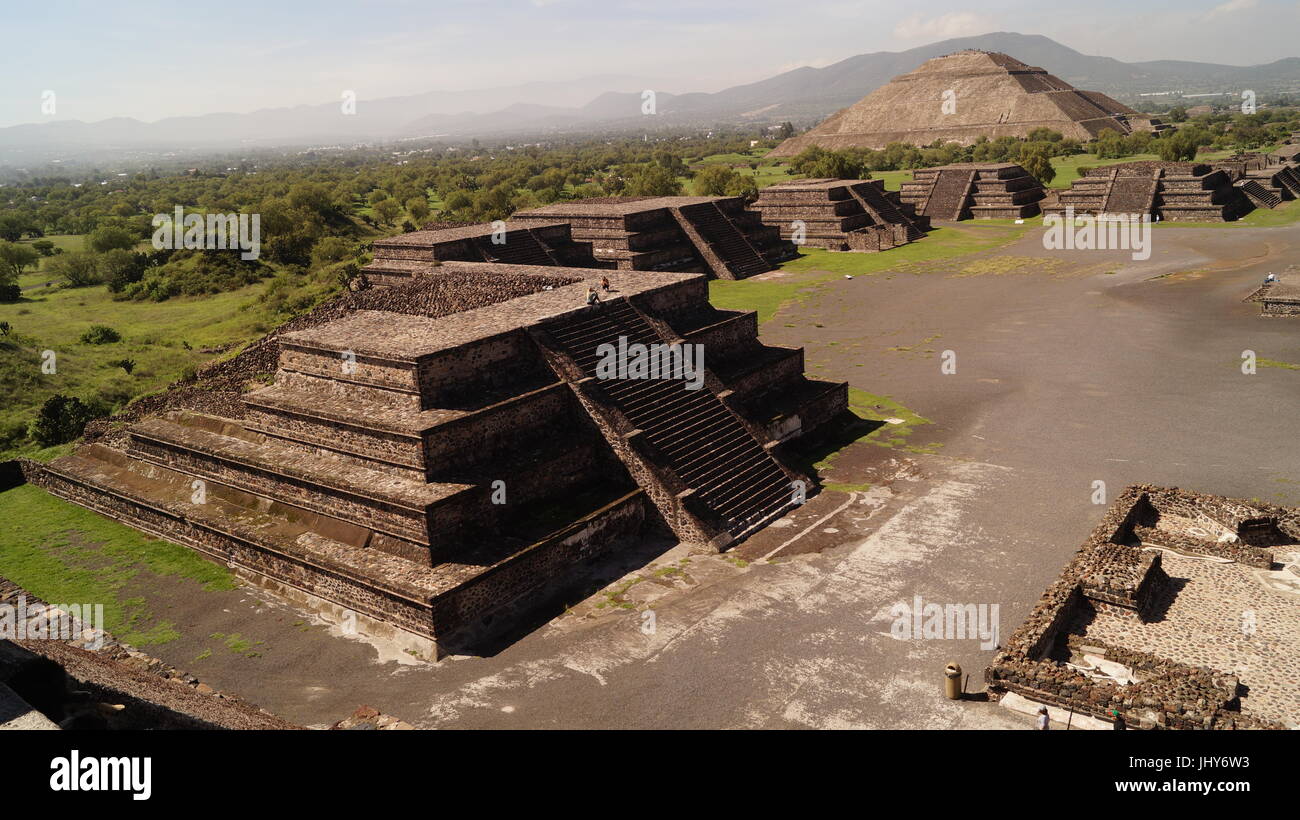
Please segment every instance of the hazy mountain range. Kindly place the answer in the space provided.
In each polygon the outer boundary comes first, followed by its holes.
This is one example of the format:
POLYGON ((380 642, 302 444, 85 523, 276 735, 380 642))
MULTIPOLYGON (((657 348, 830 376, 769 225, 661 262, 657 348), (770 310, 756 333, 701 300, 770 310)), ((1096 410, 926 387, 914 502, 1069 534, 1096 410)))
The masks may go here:
POLYGON ((642 116, 642 91, 655 85, 644 78, 605 75, 569 82, 534 82, 517 86, 465 92, 437 92, 356 102, 356 115, 343 115, 340 101, 250 112, 169 118, 150 123, 120 117, 97 122, 64 121, 0 128, 0 165, 37 161, 72 150, 137 152, 205 148, 263 147, 445 137, 456 139, 508 135, 541 137, 566 132, 657 130, 685 126, 709 126, 731 122, 777 123, 787 119, 807 124, 852 103, 898 75, 912 70, 928 59, 968 48, 1005 52, 1026 63, 1042 67, 1080 88, 1100 91, 1129 100, 1142 93, 1176 91, 1186 94, 1253 90, 1258 94, 1300 90, 1300 58, 1288 58, 1263 65, 1244 67, 1170 60, 1133 63, 1083 54, 1043 36, 993 32, 982 36, 951 39, 901 52, 879 52, 851 57, 822 68, 802 67, 756 82, 712 93, 656 94, 656 117, 642 116))

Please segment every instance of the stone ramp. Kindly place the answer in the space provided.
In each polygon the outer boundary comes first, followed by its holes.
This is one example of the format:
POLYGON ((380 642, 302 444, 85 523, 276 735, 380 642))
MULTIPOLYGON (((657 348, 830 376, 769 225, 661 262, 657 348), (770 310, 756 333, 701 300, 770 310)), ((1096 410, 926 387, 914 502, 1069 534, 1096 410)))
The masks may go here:
POLYGON ((906 237, 908 241, 914 241, 924 236, 924 231, 915 220, 909 217, 876 185, 869 181, 865 184, 848 185, 848 191, 877 222, 906 225, 906 237))
POLYGON ((716 205, 712 202, 672 208, 671 211, 685 233, 690 237, 716 277, 727 279, 738 279, 770 270, 771 266, 750 243, 744 235, 716 205))
POLYGON ((1258 207, 1273 209, 1283 202, 1279 196, 1266 188, 1254 179, 1246 179, 1237 183, 1237 187, 1258 207))
POLYGON ((373 261, 363 269, 372 284, 383 286, 399 285, 420 277, 437 274, 437 263, 452 261, 493 263, 553 267, 561 266, 598 267, 591 243, 575 241, 568 224, 550 219, 523 221, 513 220, 504 223, 504 230, 496 223, 473 224, 424 230, 377 239, 372 243, 373 261))
POLYGON ((924 215, 933 219, 956 221, 961 219, 966 210, 968 196, 975 177, 975 170, 949 169, 941 169, 935 176, 933 184, 920 212, 924 215))
MULTIPOLYGON (((789 507, 792 497, 791 478, 742 420, 706 386, 689 391, 684 380, 657 378, 609 378, 598 380, 599 389, 646 443, 661 467, 675 475, 722 530, 733 539, 741 537, 789 507)), ((587 314, 545 326, 546 332, 585 378, 596 378, 600 345, 618 345, 621 336, 627 344, 662 345, 666 342, 629 302, 622 299, 601 304, 587 314)))
POLYGON ((512 222, 524 225, 549 225, 560 219, 569 226, 575 239, 590 244, 597 266, 622 270, 664 270, 705 272, 716 278, 734 279, 769 271, 778 263, 796 255, 793 245, 782 239, 779 231, 764 225, 739 197, 683 196, 603 198, 562 202, 514 214, 512 222))
POLYGON ((770 186, 761 192, 754 206, 764 223, 787 238, 799 238, 803 244, 835 251, 873 252, 887 250, 923 237, 926 220, 907 213, 887 195, 877 181, 819 178, 793 181, 770 186))
POLYGON ((1062 214, 1069 208, 1076 214, 1148 214, 1163 221, 1230 221, 1248 212, 1257 204, 1235 182, 1229 171, 1202 163, 1149 161, 1139 161, 1091 169, 1060 194, 1052 212, 1062 214))
POLYGON ((510 241, 494 245, 490 237, 475 237, 474 243, 484 256, 484 261, 511 264, 557 266, 561 264, 553 252, 544 244, 534 230, 517 231, 510 241))
POLYGON ((1149 214, 1153 210, 1161 173, 1158 169, 1152 175, 1142 176, 1128 176, 1120 175, 1113 178, 1103 209, 1103 213, 1116 214, 1149 214))
POLYGON ((1045 194, 1041 183, 1015 163, 967 163, 940 167, 915 169, 912 180, 902 182, 900 201, 925 217, 952 221, 962 219, 1024 218, 1038 214, 1045 194))
POLYGON ((1284 187, 1296 198, 1300 198, 1300 173, 1295 166, 1286 166, 1277 177, 1284 187))

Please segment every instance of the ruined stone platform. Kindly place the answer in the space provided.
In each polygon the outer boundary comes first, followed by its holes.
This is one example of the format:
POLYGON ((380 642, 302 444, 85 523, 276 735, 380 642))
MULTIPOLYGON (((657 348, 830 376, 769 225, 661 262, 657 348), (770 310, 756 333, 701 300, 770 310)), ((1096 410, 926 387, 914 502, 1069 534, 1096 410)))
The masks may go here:
POLYGON ((1118 709, 1129 728, 1212 729, 1300 727, 1300 693, 1293 684, 1292 661, 1300 646, 1300 510, 1152 486, 1133 486, 1123 492, 1071 562, 984 672, 992 696, 1011 691, 1038 702, 1071 709, 1106 721, 1118 709))
POLYGON ((923 237, 929 220, 919 216, 910 207, 902 203, 896 192, 885 192, 882 181, 817 178, 783 182, 763 189, 754 205, 766 225, 778 228, 785 239, 801 239, 804 244, 836 251, 876 252, 899 246, 923 237))
POLYGON ((556 203, 516 214, 512 218, 522 224, 546 224, 556 220, 570 224, 574 240, 591 243, 596 257, 603 265, 621 270, 669 270, 705 272, 716 278, 737 279, 772 270, 781 261, 795 257, 795 247, 782 239, 778 230, 766 225, 739 197, 674 196, 613 198, 556 203))
POLYGON ((1061 192, 1051 213, 1063 215, 1068 207, 1076 214, 1149 215, 1152 219, 1164 221, 1228 221, 1237 219, 1255 207, 1250 197, 1235 184, 1232 168, 1216 168, 1204 163, 1142 161, 1090 168, 1066 190, 1061 192))
MULTIPOLYGON (((256 379, 245 385, 238 413, 167 406, 48 465, 24 463, 27 480, 67 499, 231 565, 247 578, 306 606, 361 619, 365 631, 388 636, 434 656, 453 651, 501 611, 566 580, 573 567, 637 535, 648 521, 684 539, 722 547, 761 527, 789 506, 799 474, 781 460, 782 446, 818 431, 847 411, 847 385, 806 379, 801 350, 760 344, 755 313, 719 311, 708 303, 705 276, 446 260, 430 275, 388 290, 415 305, 449 281, 484 293, 458 297, 467 308, 431 314, 365 309, 369 300, 350 293, 320 311, 337 317, 275 334, 278 364, 273 385, 256 379), (651 346, 699 345, 705 357, 702 389, 693 391, 671 378, 608 380, 595 378, 592 351, 626 338, 651 346), (611 285, 598 306, 587 305, 587 290, 605 277, 611 285), (508 282, 514 298, 500 298, 501 282, 508 282)), ((241 372, 239 356, 215 370, 241 372)), ((264 356, 256 344, 243 356, 264 356)))
POLYGON ((1002 219, 1026 218, 1040 213, 1040 202, 1045 196, 1042 184, 1015 163, 965 163, 914 170, 912 180, 902 182, 900 201, 913 208, 916 213, 931 219, 954 221, 973 218, 1002 219))

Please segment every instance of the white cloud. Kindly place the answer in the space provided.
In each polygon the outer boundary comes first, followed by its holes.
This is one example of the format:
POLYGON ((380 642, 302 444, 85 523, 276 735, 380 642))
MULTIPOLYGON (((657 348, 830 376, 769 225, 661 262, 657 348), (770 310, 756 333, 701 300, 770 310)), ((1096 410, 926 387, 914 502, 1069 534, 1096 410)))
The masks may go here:
POLYGON ((1229 1, 1215 7, 1206 15, 1206 19, 1212 19, 1216 17, 1233 14, 1237 12, 1248 10, 1257 7, 1257 0, 1227 0, 1229 1))
MULTIPOLYGON (((982 34, 997 29, 984 15, 968 12, 951 12, 928 18, 920 14, 915 14, 900 21, 895 27, 893 33, 896 38, 909 41, 941 39, 982 34)), ((1254 2, 1254 0, 1230 0, 1230 2, 1254 2)))

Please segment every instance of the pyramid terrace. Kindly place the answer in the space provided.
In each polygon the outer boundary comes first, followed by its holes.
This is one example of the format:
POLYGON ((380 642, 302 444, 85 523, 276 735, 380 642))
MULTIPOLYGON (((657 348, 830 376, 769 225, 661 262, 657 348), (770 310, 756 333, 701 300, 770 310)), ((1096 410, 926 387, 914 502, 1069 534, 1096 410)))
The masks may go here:
POLYGON ((994 163, 988 164, 968 163, 920 169, 913 171, 913 179, 902 184, 899 200, 927 219, 953 221, 975 218, 1021 218, 1033 216, 1041 212, 1039 203, 1044 197, 1043 185, 1020 166, 1012 163, 994 163))
POLYGON ((885 192, 882 181, 826 179, 798 180, 776 184, 763 190, 754 205, 766 225, 780 229, 783 239, 793 239, 801 235, 803 244, 834 250, 871 252, 885 250, 922 238, 929 225, 928 219, 917 216, 911 207, 900 202, 897 192, 885 192))
POLYGON ((462 644, 504 607, 526 604, 550 585, 563 584, 573 568, 634 538, 647 526, 720 549, 762 527, 796 503, 795 482, 813 483, 784 460, 784 446, 816 432, 846 411, 847 386, 804 378, 802 350, 760 344, 755 313, 716 310, 708 302, 704 275, 446 261, 415 279, 339 297, 206 375, 209 383, 175 387, 123 428, 104 427, 73 454, 49 464, 23 463, 25 478, 50 492, 230 565, 247 579, 309 608, 332 614, 355 612, 362 632, 390 638, 424 655, 439 656, 462 644), (691 343, 705 350, 704 389, 694 390, 674 379, 598 379, 595 370, 599 346, 622 339, 641 344, 691 343), (584 297, 603 275, 612 286, 601 305, 587 306, 584 297), (274 382, 245 393, 244 385, 270 377, 274 382))

